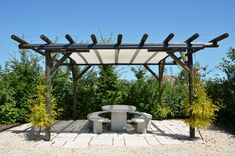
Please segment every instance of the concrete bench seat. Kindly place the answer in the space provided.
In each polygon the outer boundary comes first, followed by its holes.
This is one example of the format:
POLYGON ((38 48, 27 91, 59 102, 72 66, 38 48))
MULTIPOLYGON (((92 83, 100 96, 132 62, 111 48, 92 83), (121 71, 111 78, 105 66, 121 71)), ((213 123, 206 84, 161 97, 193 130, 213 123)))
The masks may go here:
POLYGON ((132 118, 132 120, 135 124, 136 122, 136 132, 142 134, 142 133, 146 133, 146 123, 144 119, 142 118, 132 118))
POLYGON ((100 116, 102 115, 104 115, 110 112, 104 111, 99 111, 97 112, 93 112, 87 115, 88 120, 91 121, 92 121, 93 133, 98 134, 103 132, 103 123, 111 123, 111 120, 107 118, 100 116))
POLYGON ((135 116, 130 120, 128 120, 128 123, 132 123, 130 122, 136 123, 136 129, 137 133, 146 133, 150 127, 151 125, 151 123, 152 115, 144 112, 139 112, 135 111, 137 112, 129 112, 127 113, 131 114, 135 116))

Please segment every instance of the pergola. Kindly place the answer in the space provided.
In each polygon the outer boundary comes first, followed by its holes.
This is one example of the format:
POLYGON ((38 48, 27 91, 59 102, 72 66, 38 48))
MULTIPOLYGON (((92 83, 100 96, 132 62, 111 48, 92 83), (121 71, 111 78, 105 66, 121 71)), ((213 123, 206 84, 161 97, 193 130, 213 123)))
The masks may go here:
MULTIPOLYGON (((162 96, 163 92, 163 84, 162 84, 164 68, 165 65, 178 65, 188 72, 189 82, 189 103, 192 104, 194 91, 193 86, 193 53, 197 52, 205 48, 210 48, 219 47, 218 42, 228 37, 228 33, 223 34, 207 42, 192 42, 200 36, 196 33, 183 42, 175 43, 170 42, 174 35, 173 33, 170 33, 163 42, 157 43, 146 43, 149 34, 144 34, 139 43, 132 44, 122 43, 122 36, 120 33, 117 37, 117 42, 113 44, 104 44, 98 43, 96 36, 93 33, 91 36, 92 44, 77 44, 72 37, 68 33, 65 37, 69 42, 63 44, 57 43, 53 43, 49 38, 44 35, 39 36, 45 43, 36 44, 27 42, 21 38, 14 35, 11 36, 12 39, 19 43, 19 49, 30 49, 44 56, 45 56, 45 70, 47 90, 46 106, 49 115, 51 112, 51 100, 50 96, 52 88, 51 79, 53 74, 59 66, 64 65, 71 66, 73 81, 73 107, 75 111, 77 106, 76 83, 89 68, 93 65, 143 65, 159 82, 159 101, 161 105, 163 102, 162 96), (158 65, 159 69, 159 74, 155 73, 148 65, 158 65), (79 73, 76 72, 76 68, 83 65, 87 66, 79 73), (58 60, 58 54, 62 57, 58 60), (170 59, 172 61, 166 61, 170 59)), ((46 126, 46 140, 50 140, 50 132, 51 134, 50 126, 46 126)), ((195 128, 190 127, 190 137, 195 138, 195 128)), ((77 119, 77 113, 73 112, 74 119, 77 119)))

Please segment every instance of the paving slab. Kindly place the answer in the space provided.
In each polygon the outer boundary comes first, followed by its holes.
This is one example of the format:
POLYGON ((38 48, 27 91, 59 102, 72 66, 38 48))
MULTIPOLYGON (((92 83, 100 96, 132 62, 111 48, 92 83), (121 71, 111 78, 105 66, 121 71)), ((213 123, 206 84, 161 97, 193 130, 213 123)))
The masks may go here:
POLYGON ((79 120, 75 120, 77 121, 70 122, 72 123, 70 124, 66 127, 65 128, 63 131, 68 132, 73 132, 75 128, 82 126, 81 125, 79 120))
POLYGON ((117 137, 119 135, 116 133, 103 133, 96 135, 99 137, 108 137, 106 136, 113 137, 117 137))
POLYGON ((91 137, 96 137, 97 135, 98 134, 88 133, 80 133, 80 135, 79 133, 77 137, 88 137, 86 136, 91 137))
POLYGON ((144 138, 147 140, 147 141, 149 145, 160 145, 160 143, 155 137, 151 136, 147 137, 144 138))
POLYGON ((62 147, 65 143, 69 141, 73 141, 74 138, 56 138, 51 141, 54 142, 50 145, 53 147, 62 147))
POLYGON ((66 148, 84 148, 88 147, 90 142, 92 138, 93 137, 89 137, 90 136, 86 137, 78 137, 73 141, 67 141, 63 147, 66 148))
POLYGON ((46 141, 43 140, 39 141, 36 145, 36 147, 47 147, 52 146, 50 145, 54 142, 50 141, 46 141))
POLYGON ((25 131, 31 127, 32 126, 31 123, 25 123, 27 124, 22 124, 18 126, 8 129, 8 131, 25 131))
POLYGON ((148 143, 146 139, 144 138, 146 137, 124 137, 124 139, 126 147, 141 147, 148 146, 148 143))
POLYGON ((76 133, 60 133, 55 137, 58 138, 74 138, 78 136, 78 134, 76 133))
POLYGON ((93 145, 112 145, 113 143, 113 137, 106 136, 104 137, 92 137, 92 138, 90 142, 91 147, 93 145))
POLYGON ((59 122, 55 124, 51 127, 51 131, 58 132, 66 132, 64 131, 68 126, 69 128, 69 124, 70 125, 75 121, 71 120, 60 120, 59 122))
MULTIPOLYGON (((95 134, 91 133, 91 129, 87 120, 75 120, 77 121, 70 120, 65 121, 59 121, 54 124, 52 130, 51 137, 51 141, 42 141, 38 142, 35 146, 40 147, 47 147, 51 146, 51 147, 74 148, 85 148, 91 146, 100 145, 104 145, 126 147, 139 147, 152 146, 162 144, 162 145, 167 144, 179 144, 193 142, 189 138, 189 129, 187 125, 183 121, 173 120, 167 120, 159 121, 153 120, 150 129, 151 131, 145 134, 119 133, 107 131, 107 132, 99 134, 95 134)), ((31 124, 24 124, 8 129, 15 131, 25 131, 25 133, 31 133, 36 130, 31 128, 31 124)), ((196 130, 196 136, 199 136, 198 132, 196 130)), ((45 135, 44 131, 40 135, 45 135)))
POLYGON ((125 142, 123 137, 115 136, 117 137, 113 137, 113 146, 125 146, 125 142))

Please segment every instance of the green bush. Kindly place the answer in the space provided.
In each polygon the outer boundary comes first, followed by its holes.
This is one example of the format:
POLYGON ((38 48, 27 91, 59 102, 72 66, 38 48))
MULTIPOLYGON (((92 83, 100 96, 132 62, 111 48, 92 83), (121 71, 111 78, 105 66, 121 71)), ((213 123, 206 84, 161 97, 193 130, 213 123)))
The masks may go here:
POLYGON ((14 123, 19 121, 20 114, 19 116, 19 110, 16 106, 16 102, 13 96, 14 94, 14 89, 10 87, 7 81, 7 75, 1 73, 0 86, 0 123, 5 123, 3 124, 10 123, 14 123))
POLYGON ((68 71, 60 69, 59 68, 53 76, 52 80, 52 84, 53 88, 52 89, 52 94, 55 98, 57 106, 58 109, 62 109, 61 114, 59 117, 59 119, 68 119, 72 118, 72 86, 71 75, 68 71))
POLYGON ((209 94, 213 101, 219 101, 222 106, 219 112, 218 113, 217 121, 221 122, 227 125, 233 124, 231 125, 235 126, 235 102, 234 104, 235 98, 235 50, 234 48, 230 48, 227 53, 227 58, 223 58, 223 61, 220 63, 219 68, 225 73, 227 77, 222 79, 218 78, 207 81, 207 90, 209 94))
POLYGON ((156 119, 164 119, 168 117, 169 115, 170 113, 171 115, 172 110, 168 107, 164 106, 162 107, 158 106, 160 107, 158 108, 154 111, 151 112, 152 114, 155 118, 156 119))
POLYGON ((0 123, 6 124, 15 123, 18 121, 20 116, 19 115, 19 109, 17 108, 16 107, 14 104, 7 103, 5 104, 0 106, 0 123))

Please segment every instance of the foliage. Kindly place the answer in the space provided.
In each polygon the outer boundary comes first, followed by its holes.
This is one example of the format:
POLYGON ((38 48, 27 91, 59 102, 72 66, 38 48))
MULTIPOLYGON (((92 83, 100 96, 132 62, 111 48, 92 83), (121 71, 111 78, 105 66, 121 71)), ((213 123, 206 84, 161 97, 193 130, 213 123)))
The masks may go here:
POLYGON ((1 87, 0 99, 2 99, 1 104, 1 110, 7 111, 6 112, 2 114, 3 122, 25 122, 27 118, 27 116, 30 112, 30 107, 28 99, 35 93, 34 90, 34 86, 35 86, 41 82, 39 81, 41 81, 39 77, 41 74, 41 67, 39 64, 40 59, 37 55, 33 54, 29 51, 24 50, 20 50, 20 59, 13 57, 10 61, 6 63, 5 68, 1 73, 2 73, 1 80, 2 81, 1 86, 2 84, 6 85, 1 87), (12 112, 15 116, 7 114, 9 113, 12 114, 12 112), (12 118, 14 119, 9 119, 12 118))
POLYGON ((59 119, 70 119, 72 114, 72 84, 70 74, 68 70, 64 70, 60 68, 55 72, 54 76, 53 74, 52 83, 53 85, 52 94, 55 98, 57 106, 58 109, 62 109, 61 112, 61 116, 60 114, 59 119))
POLYGON ((169 115, 172 111, 170 107, 166 106, 161 106, 163 107, 159 106, 158 105, 158 110, 157 108, 155 112, 153 112, 154 117, 157 119, 164 119, 169 116, 169 115))
POLYGON ((138 111, 148 112, 152 114, 155 118, 156 117, 158 116, 156 114, 159 103, 158 92, 158 84, 156 80, 151 78, 145 81, 144 79, 140 79, 135 82, 132 82, 128 96, 128 104, 130 104, 136 106, 138 111))
POLYGON ((146 69, 141 66, 137 66, 137 69, 133 67, 132 66, 131 71, 133 71, 138 81, 139 80, 144 79, 146 76, 146 69))
POLYGON ((77 94, 78 94, 77 98, 78 104, 78 114, 79 118, 86 119, 88 113, 93 112, 98 110, 101 108, 97 108, 98 103, 97 98, 98 100, 97 91, 97 87, 98 79, 97 74, 95 71, 91 70, 90 72, 81 79, 78 82, 78 89, 77 94))
POLYGON ((182 101, 183 103, 183 98, 181 97, 185 96, 188 92, 187 93, 188 88, 187 84, 180 82, 176 80, 172 82, 169 81, 165 81, 164 84, 164 91, 163 95, 164 105, 166 108, 165 110, 168 110, 169 114, 167 115, 170 117, 184 117, 185 115, 184 111, 183 110, 182 101))
POLYGON ((59 114, 55 109, 56 107, 55 102, 55 98, 52 96, 50 96, 51 100, 51 114, 48 114, 46 107, 46 94, 47 86, 45 85, 39 85, 35 87, 36 93, 36 94, 31 100, 31 113, 29 116, 29 122, 31 122, 33 126, 39 128, 51 125, 59 114))
POLYGON ((9 86, 9 84, 7 80, 7 75, 2 71, 0 74, 0 123, 14 123, 18 120, 19 116, 19 110, 20 109, 16 108, 16 102, 13 96, 14 94, 14 90, 13 88, 9 86))
POLYGON ((235 49, 231 47, 226 54, 227 54, 227 59, 225 58, 222 59, 222 63, 220 63, 219 68, 220 69, 224 72, 225 72, 226 75, 228 80, 235 81, 235 49))
POLYGON ((218 121, 222 122, 226 124, 231 124, 235 126, 235 119, 234 121, 235 115, 235 103, 234 105, 235 97, 235 50, 234 48, 230 48, 227 53, 227 58, 223 58, 223 61, 220 63, 219 68, 226 74, 227 78, 228 79, 215 78, 217 79, 209 80, 207 83, 207 90, 213 101, 219 101, 222 106, 223 106, 218 113, 218 121))
POLYGON ((97 86, 98 89, 97 89, 96 93, 98 97, 98 103, 97 105, 100 110, 100 106, 105 105, 119 104, 122 100, 121 94, 119 90, 118 83, 118 76, 116 72, 115 71, 115 66, 107 65, 103 66, 99 66, 99 76, 97 86))
POLYGON ((215 112, 219 110, 219 107, 213 103, 212 99, 207 95, 206 89, 204 85, 200 82, 200 79, 196 68, 195 71, 195 75, 193 85, 194 83, 194 92, 193 103, 191 106, 189 103, 189 99, 185 97, 184 106, 186 113, 189 117, 190 118, 186 119, 186 123, 190 125, 191 127, 204 128, 212 124, 215 119, 216 115, 215 112))

